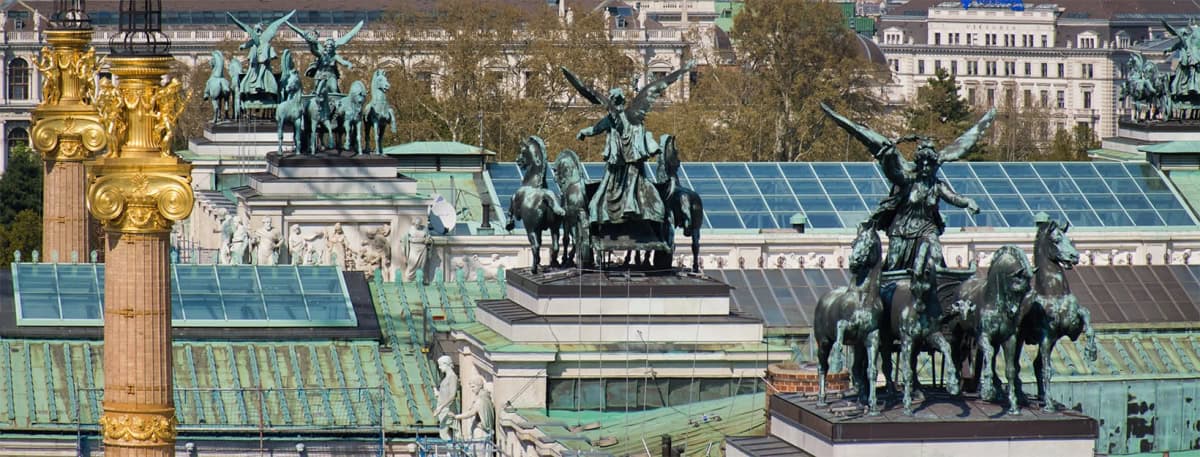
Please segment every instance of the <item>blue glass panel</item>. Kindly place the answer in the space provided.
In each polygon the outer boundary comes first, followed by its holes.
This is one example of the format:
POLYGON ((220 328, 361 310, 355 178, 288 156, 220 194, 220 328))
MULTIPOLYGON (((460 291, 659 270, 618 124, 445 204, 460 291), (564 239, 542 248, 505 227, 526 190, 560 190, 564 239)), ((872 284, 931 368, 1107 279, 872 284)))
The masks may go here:
POLYGON ((774 217, 777 224, 780 228, 791 228, 791 221, 792 213, 773 213, 773 217, 774 217))
POLYGON ((232 294, 223 294, 223 298, 225 309, 228 319, 233 320, 261 320, 267 317, 261 295, 232 294))
POLYGON ((1082 194, 1064 193, 1057 193, 1053 195, 1062 209, 1070 211, 1071 210, 1090 210, 1090 206, 1082 194))
POLYGON ((321 293, 338 294, 342 294, 341 278, 340 280, 341 273, 331 266, 324 267, 298 267, 302 284, 306 294, 321 293))
POLYGON ((702 203, 705 211, 733 211, 735 210, 733 205, 729 198, 723 195, 707 195, 702 197, 702 203))
POLYGON ((833 211, 834 209, 828 198, 822 195, 798 195, 797 198, 804 211, 807 213, 825 211, 833 211))
POLYGON ((980 179, 981 183, 988 193, 993 194, 1016 194, 1017 192, 1008 179, 980 179))
POLYGON ((1182 209, 1179 200, 1172 194, 1157 193, 1153 194, 1147 194, 1147 196, 1154 208, 1160 211, 1182 209))
POLYGON ((971 172, 970 166, 966 163, 947 163, 940 167, 941 173, 946 177, 951 179, 962 178, 970 178, 974 176, 971 172))
POLYGON ((1086 196, 1086 198, 1093 209, 1100 213, 1109 212, 1106 210, 1121 210, 1122 208, 1115 198, 1110 194, 1091 194, 1086 196))
POLYGON ((783 176, 778 165, 773 163, 748 163, 747 166, 752 176, 754 176, 756 180, 771 179, 783 179, 783 176))
POLYGON ((1020 179, 1013 179, 1012 183, 1020 194, 1031 193, 1042 194, 1049 193, 1049 191, 1040 179, 1031 179, 1024 178, 1020 179))
POLYGON ((1059 210, 1045 210, 1044 212, 1048 215, 1051 220, 1055 220, 1061 223, 1065 223, 1068 220, 1064 212, 1059 210))
POLYGON ((226 266, 218 269, 217 274, 220 285, 220 289, 221 294, 259 293, 254 266, 226 266))
POLYGON ((976 162, 969 164, 977 176, 982 179, 987 178, 1005 178, 1007 177, 1000 165, 997 163, 990 163, 976 162))
POLYGON ((1098 211, 1097 213, 1105 227, 1128 227, 1133 225, 1132 221, 1129 218, 1123 211, 1098 211))
POLYGON ((1043 211, 1047 212, 1060 209, 1052 196, 1041 194, 1023 194, 1022 196, 1030 210, 1034 212, 1043 211))
POLYGON ((862 200, 858 196, 848 195, 831 195, 830 199, 835 209, 840 212, 857 211, 865 211, 866 207, 862 200))
POLYGON ((1100 220, 1093 211, 1088 210, 1086 211, 1064 211, 1065 215, 1072 225, 1084 227, 1099 227, 1103 225, 1100 220))
POLYGON ((1111 192, 1104 183, 1104 180, 1100 179, 1076 179, 1075 181, 1079 188, 1083 194, 1110 194, 1111 192))
POLYGON ((1127 178, 1106 178, 1105 180, 1112 192, 1119 194, 1134 193, 1141 194, 1142 192, 1141 188, 1131 179, 1127 178))
POLYGON ((880 175, 877 171, 877 166, 873 163, 845 163, 844 166, 848 175, 852 178, 857 179, 880 179, 880 175))
POLYGON ((499 163, 495 164, 491 164, 488 168, 489 173, 493 180, 498 179, 515 179, 519 180, 521 176, 519 172, 519 168, 513 163, 499 163))
POLYGON ((218 290, 216 275, 213 266, 187 265, 175 265, 177 283, 181 293, 185 294, 192 293, 214 293, 218 290))
POLYGON ((1133 177, 1147 177, 1160 178, 1161 175, 1155 167, 1147 163, 1125 163, 1126 168, 1133 177))
POLYGON ((997 208, 1001 211, 1024 211, 1028 209, 1020 197, 1016 195, 1009 195, 1005 196, 999 195, 993 195, 992 198, 997 208))
POLYGON ((604 165, 601 163, 590 163, 584 165, 585 171, 589 180, 599 180, 603 177, 604 169, 604 165))
POLYGON ((1160 210, 1159 213, 1166 225, 1177 226, 1194 226, 1195 224, 1186 211, 1178 210, 1168 210, 1166 211, 1160 210))
POLYGON ((1025 211, 1015 211, 1011 212, 1004 212, 1002 213, 1009 227, 1034 227, 1034 219, 1032 213, 1025 211))
POLYGON ((279 295, 273 294, 265 297, 265 302, 267 318, 273 320, 308 320, 303 297, 299 295, 279 295))
POLYGON ((745 226, 748 228, 778 228, 772 215, 768 212, 741 212, 741 217, 745 226))
POLYGON ((958 193, 966 195, 973 194, 983 194, 985 191, 982 185, 977 179, 971 178, 962 178, 964 179, 951 180, 950 182, 952 189, 958 193))
POLYGON ((1097 178, 1099 177, 1093 165, 1089 162, 1070 162, 1062 164, 1062 165, 1071 176, 1075 178, 1097 178))
POLYGON ((752 179, 746 178, 732 180, 728 179, 723 180, 726 188, 731 195, 760 195, 752 179))
POLYGON ((827 179, 843 179, 848 178, 843 168, 841 163, 814 163, 812 165, 813 169, 817 176, 824 180, 827 179))
POLYGON ((259 266, 258 271, 259 278, 263 291, 267 294, 273 295, 282 294, 299 294, 301 289, 295 267, 289 266, 259 266))
POLYGON ((805 163, 781 163, 779 166, 785 178, 791 179, 804 178, 816 178, 810 165, 805 163))
POLYGON ((766 204, 767 208, 774 212, 796 212, 800 210, 800 206, 794 197, 787 195, 767 195, 763 197, 766 204))
POLYGON ((791 188, 786 180, 778 179, 762 179, 760 178, 755 180, 757 186, 760 192, 765 195, 791 195, 792 193, 791 188))
POLYGON ((692 189, 701 194, 702 199, 708 195, 726 195, 726 190, 720 181, 715 179, 692 179, 690 182, 692 189))
POLYGON ((1029 163, 1003 163, 1002 167, 1010 178, 1036 178, 1037 174, 1029 163))
POLYGON ((215 294, 188 294, 184 293, 181 297, 183 312, 186 319, 191 320, 224 320, 225 318, 220 297, 215 294))
POLYGON ((733 197, 733 204, 737 211, 742 213, 749 212, 763 212, 768 211, 768 207, 762 199, 761 197, 733 197))
POLYGON ((1067 192, 1075 193, 1079 191, 1077 187, 1072 180, 1063 178, 1052 178, 1042 180, 1050 193, 1057 194, 1067 192))
POLYGON ((1043 178, 1056 178, 1069 177, 1069 176, 1060 164, 1050 162, 1052 163, 1036 163, 1032 164, 1033 168, 1037 171, 1038 175, 1043 178))
POLYGON ((98 319, 101 317, 100 312, 100 304, 98 296, 94 294, 63 294, 58 297, 61 301, 63 319, 98 319))
POLYGON ((888 195, 878 194, 867 194, 862 196, 864 202, 869 206, 874 207, 885 199, 888 195))
POLYGON ((345 299, 339 295, 308 295, 306 298, 310 319, 315 320, 349 320, 350 318, 345 299))
POLYGON ((800 180, 788 180, 789 184, 796 195, 823 195, 825 192, 819 181, 812 179, 804 179, 800 180))
POLYGON ((717 163, 715 166, 717 172, 720 177, 726 179, 735 178, 747 178, 751 177, 744 163, 717 163))
POLYGON ((968 227, 974 225, 969 216, 963 212, 950 212, 952 213, 943 212, 942 214, 945 223, 947 227, 968 227))
POLYGON ((983 227, 1007 227, 1007 224, 999 212, 993 211, 983 211, 977 215, 973 216, 976 225, 983 227))
POLYGON ((1154 210, 1142 211, 1131 210, 1127 212, 1135 225, 1142 226, 1156 226, 1163 225, 1163 221, 1159 217, 1157 213, 1154 210))
POLYGON ((1156 178, 1141 178, 1135 179, 1135 183, 1147 193, 1170 193, 1171 191, 1170 187, 1163 179, 1155 177, 1156 178))
POLYGON ((890 192, 891 184, 878 178, 864 178, 854 180, 853 183, 859 193, 864 195, 871 194, 886 194, 890 192))
POLYGON ((842 211, 838 213, 841 219, 847 226, 854 227, 859 223, 868 219, 871 213, 867 211, 842 211))
POLYGON ((1127 210, 1150 210, 1154 209, 1148 200, 1141 194, 1116 194, 1116 197, 1123 207, 1127 210))
POLYGON ((54 265, 50 264, 20 264, 18 267, 19 284, 21 293, 57 293, 54 265))
POLYGON ((1125 166, 1121 163, 1105 162, 1093 162, 1092 165, 1094 166, 1101 177, 1107 178, 1128 177, 1128 172, 1125 166))
POLYGON ((57 266, 58 280, 58 292, 65 294, 90 294, 95 295, 97 292, 97 284, 94 277, 95 273, 95 268, 91 265, 76 265, 60 264, 57 266))
POLYGON ((855 188, 849 179, 822 179, 822 183, 829 195, 841 194, 842 195, 857 195, 855 188))
MULTIPOLYGON (((24 319, 60 319, 60 314, 58 299, 58 295, 53 293, 27 293, 22 290, 21 297, 21 317, 24 319)), ((21 286, 25 285, 23 279, 21 286)))
POLYGON ((183 313, 182 301, 178 294, 173 293, 171 296, 172 304, 171 308, 172 312, 172 320, 183 320, 185 317, 183 313))
POLYGON ((740 229, 744 227, 736 213, 728 213, 706 212, 706 217, 708 218, 710 227, 716 229, 740 229))
POLYGON ((808 212, 806 215, 808 219, 809 226, 813 228, 844 228, 842 222, 836 213, 828 212, 808 212))
POLYGON ((717 178, 718 176, 715 169, 713 168, 712 164, 706 163, 683 163, 682 167, 690 179, 705 178, 717 178))

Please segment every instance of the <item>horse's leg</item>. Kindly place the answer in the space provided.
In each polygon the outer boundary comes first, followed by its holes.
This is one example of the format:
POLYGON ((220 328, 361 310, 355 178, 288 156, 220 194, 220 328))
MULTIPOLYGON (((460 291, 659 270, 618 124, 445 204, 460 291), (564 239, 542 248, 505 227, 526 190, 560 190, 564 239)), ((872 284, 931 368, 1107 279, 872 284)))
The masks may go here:
POLYGON ((826 398, 826 376, 829 370, 829 359, 832 343, 828 343, 817 341, 818 351, 817 357, 818 363, 818 389, 817 406, 823 407, 827 405, 826 398))
POLYGON ((698 260, 699 259, 698 255, 700 248, 700 232, 698 226, 692 229, 691 238, 691 246, 693 261, 693 272, 700 273, 700 268, 698 260))
POLYGON ((559 256, 558 258, 560 244, 559 240, 560 224, 552 224, 550 228, 551 238, 551 249, 550 253, 551 257, 551 267, 559 267, 560 265, 559 256))
POLYGON ((992 400, 996 398, 995 385, 992 381, 993 376, 995 348, 991 342, 991 335, 987 334, 981 334, 979 340, 980 345, 983 352, 982 361, 982 367, 980 371, 980 398, 983 400, 992 400))
POLYGON ((876 329, 868 333, 865 341, 867 362, 866 381, 865 387, 867 390, 867 410, 869 415, 878 415, 879 411, 877 404, 877 394, 875 386, 875 382, 877 377, 877 370, 876 359, 878 352, 880 341, 880 331, 876 329))
POLYGON ((1048 334, 1039 348, 1039 353, 1035 365, 1041 368, 1041 377, 1039 380, 1039 391, 1042 396, 1044 404, 1043 410, 1050 412, 1057 410, 1050 393, 1051 380, 1053 373, 1053 367, 1051 361, 1051 356, 1058 338, 1048 334))
POLYGON ((528 226, 527 228, 527 237, 530 243, 532 250, 533 261, 532 266, 532 274, 538 275, 540 263, 540 250, 541 240, 540 231, 531 230, 528 226))
POLYGON ((867 373, 867 360, 868 356, 865 344, 855 344, 853 347, 854 360, 852 366, 852 370, 851 374, 854 386, 856 390, 856 398, 859 404, 866 404, 867 400, 867 388, 868 384, 867 373))
POLYGON ((1015 334, 1008 337, 1004 344, 1004 352, 1006 365, 1005 369, 1009 387, 1008 397, 1009 403, 1008 414, 1013 415, 1020 415, 1020 409, 1017 397, 1018 388, 1020 381, 1018 377, 1017 367, 1020 360, 1020 345, 1015 334))
POLYGON ((905 335, 901 341, 900 356, 902 377, 904 381, 903 403, 905 415, 913 416, 912 401, 912 393, 915 373, 911 363, 909 363, 913 354, 913 340, 911 336, 905 335))
MULTIPOLYGON (((1090 365, 1097 360, 1098 352, 1098 348, 1095 333, 1091 323, 1090 313, 1088 309, 1076 304, 1077 313, 1083 325, 1083 330, 1087 340, 1084 349, 1084 359, 1090 365)), ((1093 372, 1094 367, 1089 366, 1093 372)))
MULTIPOLYGON (((929 336, 931 344, 945 357, 952 353, 950 344, 941 332, 934 332, 929 336)), ((946 383, 947 392, 952 395, 959 395, 961 387, 961 381, 957 368, 952 363, 949 367, 949 379, 946 383)))

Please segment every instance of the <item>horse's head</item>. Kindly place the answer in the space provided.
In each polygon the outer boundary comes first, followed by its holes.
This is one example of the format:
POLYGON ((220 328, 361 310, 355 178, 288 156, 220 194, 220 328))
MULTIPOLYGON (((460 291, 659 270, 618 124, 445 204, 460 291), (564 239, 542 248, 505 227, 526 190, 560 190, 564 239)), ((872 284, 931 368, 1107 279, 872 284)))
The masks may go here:
POLYGON ((372 79, 372 91, 387 92, 390 88, 390 84, 386 76, 386 73, 381 69, 377 69, 374 73, 372 79))
POLYGON ((1035 256, 1065 269, 1071 269, 1080 262, 1080 255, 1066 233, 1069 229, 1070 224, 1060 225, 1056 220, 1049 220, 1039 224, 1034 248, 1035 256))
POLYGON ((365 103, 367 92, 365 84, 360 80, 356 80, 352 85, 348 96, 353 104, 356 106, 361 106, 365 103))
POLYGON ((301 87, 301 82, 298 71, 293 71, 288 72, 285 78, 285 83, 284 94, 299 94, 301 87))
POLYGON ((1027 258, 1021 249, 1012 245, 1006 245, 997 250, 988 271, 988 278, 986 287, 987 297, 1001 300, 1001 303, 994 303, 993 306, 1006 306, 1010 312, 1016 312, 1025 296, 1031 289, 1031 280, 1033 276, 1033 269, 1030 265, 1027 258))
POLYGON ((581 182, 583 179, 582 166, 577 154, 573 150, 567 149, 559 153, 554 163, 554 170, 555 178, 561 188, 581 182))
POLYGON ((667 134, 663 134, 660 138, 660 145, 662 152, 658 160, 658 165, 656 170, 656 174, 659 181, 666 181, 667 179, 676 177, 680 166, 679 154, 676 143, 676 139, 673 135, 667 134))
POLYGON ((517 159, 517 164, 525 177, 523 184, 541 187, 545 187, 546 149, 544 140, 534 134, 523 141, 517 159))
POLYGON ((211 52, 210 68, 215 72, 213 73, 218 75, 224 64, 224 60, 223 55, 220 50, 215 50, 211 52))
POLYGON ((851 252, 849 262, 849 268, 853 271, 869 270, 878 265, 882 257, 882 252, 881 241, 874 225, 869 221, 865 221, 859 225, 856 237, 851 246, 851 252))

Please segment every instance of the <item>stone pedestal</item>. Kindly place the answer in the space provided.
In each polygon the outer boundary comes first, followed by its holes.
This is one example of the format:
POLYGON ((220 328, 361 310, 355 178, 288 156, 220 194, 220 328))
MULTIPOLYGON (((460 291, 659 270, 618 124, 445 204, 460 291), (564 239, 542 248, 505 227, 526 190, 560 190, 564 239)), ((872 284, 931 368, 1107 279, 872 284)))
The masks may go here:
POLYGON ((173 400, 169 236, 173 224, 188 217, 195 201, 190 181, 191 166, 170 152, 165 133, 174 122, 180 100, 176 82, 164 87, 159 82, 174 60, 169 56, 111 56, 111 72, 120 78, 119 87, 107 87, 101 97, 117 105, 102 113, 109 126, 119 123, 124 127, 109 137, 109 154, 88 164, 90 183, 87 195, 88 210, 101 222, 106 233, 104 336, 104 360, 105 372, 103 412, 99 422, 107 456, 165 457, 174 455, 176 421, 173 400))
MULTIPOLYGON (((1098 421, 1074 412, 1045 413, 1037 409, 1025 409, 1017 416, 1005 414, 1005 406, 970 398, 954 397, 938 392, 926 392, 926 397, 913 416, 904 415, 902 407, 893 406, 877 416, 840 415, 836 403, 829 407, 817 407, 814 400, 798 394, 783 394, 770 396, 768 417, 770 436, 817 457, 849 457, 883 455, 891 457, 914 457, 936 455, 955 455, 979 457, 1026 457, 1031 456, 1090 457, 1095 455, 1095 441, 1098 435, 1098 421)), ((749 455, 742 451, 730 455, 749 455)))
POLYGON ((97 110, 92 104, 93 94, 90 82, 96 66, 94 51, 90 49, 92 30, 52 30, 46 30, 46 40, 49 46, 38 63, 46 89, 43 102, 34 110, 31 134, 32 145, 41 155, 44 161, 43 214, 43 258, 50 262, 56 252, 60 262, 68 262, 74 252, 80 261, 86 261, 91 248, 91 224, 84 200, 86 190, 84 160, 105 148, 106 138, 97 110))

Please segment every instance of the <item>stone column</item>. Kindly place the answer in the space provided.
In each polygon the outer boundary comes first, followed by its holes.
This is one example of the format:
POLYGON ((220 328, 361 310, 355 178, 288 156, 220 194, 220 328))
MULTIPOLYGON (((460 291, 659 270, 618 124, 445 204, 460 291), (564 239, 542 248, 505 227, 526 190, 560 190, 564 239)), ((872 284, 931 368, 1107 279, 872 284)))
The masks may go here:
POLYGON ((119 87, 103 83, 97 97, 103 123, 109 133, 109 154, 88 164, 90 186, 87 196, 90 213, 100 221, 107 235, 105 267, 104 358, 105 372, 103 414, 99 421, 107 455, 119 457, 173 457, 176 425, 173 400, 170 280, 168 251, 171 226, 189 216, 195 199, 190 184, 191 165, 170 152, 168 131, 172 128, 182 102, 176 80, 165 86, 159 85, 173 58, 168 56, 110 56, 112 73, 119 78, 119 87))
POLYGON ((86 261, 91 245, 91 225, 84 201, 86 187, 84 161, 105 147, 106 140, 97 110, 91 105, 92 93, 91 83, 96 64, 94 50, 89 47, 92 36, 92 30, 52 30, 46 30, 46 38, 50 46, 43 49, 41 58, 33 60, 46 84, 46 97, 34 111, 30 138, 32 147, 41 154, 44 164, 43 258, 52 259, 52 253, 57 252, 60 261, 68 261, 75 251, 81 261, 86 261))

